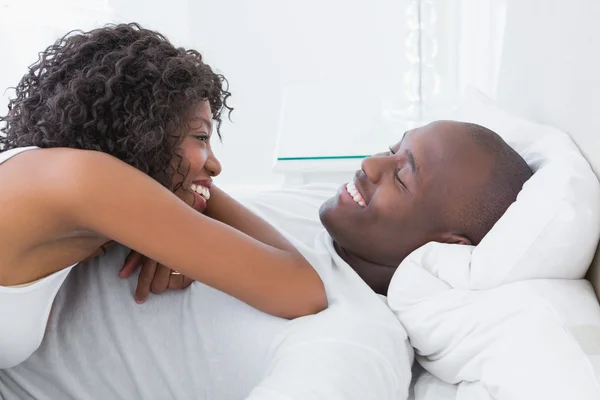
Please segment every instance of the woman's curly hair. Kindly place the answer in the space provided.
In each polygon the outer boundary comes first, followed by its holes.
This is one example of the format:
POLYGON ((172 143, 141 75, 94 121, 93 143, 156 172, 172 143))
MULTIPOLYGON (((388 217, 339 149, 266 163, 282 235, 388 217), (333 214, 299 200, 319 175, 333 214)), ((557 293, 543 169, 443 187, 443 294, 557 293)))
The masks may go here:
POLYGON ((0 152, 16 147, 33 146, 44 148, 64 147, 100 151, 114 156, 145 173, 169 189, 172 181, 172 161, 178 159, 178 173, 183 160, 179 149, 187 123, 185 116, 191 107, 206 99, 210 103, 218 136, 223 108, 232 111, 226 103, 228 97, 227 82, 223 76, 212 71, 197 51, 175 47, 162 35, 133 23, 108 26, 88 32, 71 32, 41 53, 38 61, 32 65, 16 87, 16 97, 9 101, 8 114, 0 119, 5 124, 0 129, 0 152))

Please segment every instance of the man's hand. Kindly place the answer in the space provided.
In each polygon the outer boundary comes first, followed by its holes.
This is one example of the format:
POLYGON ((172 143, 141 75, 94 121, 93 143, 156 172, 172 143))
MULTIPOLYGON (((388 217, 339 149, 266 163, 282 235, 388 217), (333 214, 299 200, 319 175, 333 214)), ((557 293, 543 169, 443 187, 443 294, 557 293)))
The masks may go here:
POLYGON ((156 294, 160 294, 168 289, 173 290, 184 289, 190 286, 193 280, 181 274, 150 259, 135 251, 131 251, 119 273, 119 277, 124 278, 130 277, 140 264, 141 268, 138 279, 138 283, 135 294, 135 299, 137 303, 142 304, 148 297, 150 292, 156 294))

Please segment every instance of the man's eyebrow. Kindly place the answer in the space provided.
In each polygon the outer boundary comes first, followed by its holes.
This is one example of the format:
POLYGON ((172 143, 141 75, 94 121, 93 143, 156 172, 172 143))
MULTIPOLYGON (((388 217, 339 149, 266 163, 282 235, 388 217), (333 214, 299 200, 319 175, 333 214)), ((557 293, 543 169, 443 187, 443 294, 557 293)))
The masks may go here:
MULTIPOLYGON (((417 177, 418 179, 419 166, 413 153, 410 149, 405 149, 404 152, 407 158, 408 162, 411 167, 412 172, 416 179, 417 177)), ((409 132, 410 131, 406 131, 402 136, 402 139, 394 147, 398 147, 398 150, 395 152, 399 151, 400 148, 403 141, 409 132)), ((392 148, 390 148, 390 151, 392 151, 392 148)))
MULTIPOLYGON (((410 149, 405 149, 404 154, 406 155, 408 162, 411 167, 412 172, 415 177, 418 177, 419 165, 416 161, 415 157, 413 153, 410 149)), ((399 147, 400 147, 403 141, 410 131, 406 131, 403 135, 401 140, 399 143, 399 147)))
POLYGON ((415 176, 418 176, 419 167, 414 156, 414 155, 411 150, 407 149, 406 148, 405 153, 405 154, 411 167, 412 171, 415 176))

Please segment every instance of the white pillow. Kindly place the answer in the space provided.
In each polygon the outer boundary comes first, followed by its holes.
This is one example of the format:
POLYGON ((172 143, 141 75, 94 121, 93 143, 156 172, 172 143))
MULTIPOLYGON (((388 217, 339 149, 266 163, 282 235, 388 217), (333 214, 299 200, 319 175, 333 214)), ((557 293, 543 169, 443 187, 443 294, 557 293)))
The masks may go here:
POLYGON ((478 246, 430 243, 413 252, 403 261, 394 275, 388 291, 388 304, 406 328, 420 364, 430 373, 447 383, 458 384, 457 399, 557 399, 572 398, 590 400, 600 398, 600 308, 589 283, 582 279, 592 259, 600 234, 600 185, 591 168, 567 135, 554 128, 529 122, 498 109, 493 102, 474 89, 469 89, 455 119, 477 123, 495 131, 523 156, 534 172, 516 200, 478 246))
POLYGON ((469 88, 455 119, 479 124, 495 131, 526 160, 535 174, 524 186, 517 199, 471 254, 471 269, 460 286, 478 289, 494 287, 502 283, 535 278, 562 278, 571 279, 584 277, 593 257, 600 235, 600 185, 590 166, 568 135, 554 128, 526 121, 501 110, 488 98, 474 88, 469 88))

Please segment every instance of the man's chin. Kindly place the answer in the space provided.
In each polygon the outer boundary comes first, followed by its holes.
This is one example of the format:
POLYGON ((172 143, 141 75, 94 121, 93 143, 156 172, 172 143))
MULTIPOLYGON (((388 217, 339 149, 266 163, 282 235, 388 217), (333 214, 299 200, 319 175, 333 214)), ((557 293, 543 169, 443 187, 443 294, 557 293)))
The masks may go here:
POLYGON ((322 205, 319 211, 320 221, 328 233, 337 244, 346 248, 351 240, 349 240, 353 232, 348 218, 342 214, 336 204, 336 199, 332 198, 322 205))
POLYGON ((326 225, 326 221, 331 210, 333 204, 331 203, 335 200, 335 196, 326 201, 320 206, 319 211, 319 217, 323 225, 326 225))
POLYGON ((340 209, 340 205, 338 199, 338 194, 324 202, 321 206, 319 210, 319 215, 321 223, 332 237, 336 234, 335 233, 341 229, 345 229, 343 228, 344 222, 347 218, 343 218, 343 210, 340 209))
POLYGON ((333 206, 328 205, 329 201, 322 205, 319 213, 321 222, 324 227, 335 243, 336 247, 340 248, 358 258, 375 263, 380 263, 386 265, 389 260, 383 260, 380 253, 385 254, 386 252, 379 248, 378 243, 372 240, 371 234, 367 233, 364 226, 357 222, 352 220, 349 215, 345 215, 335 205, 335 199, 333 198, 334 204, 333 206))

